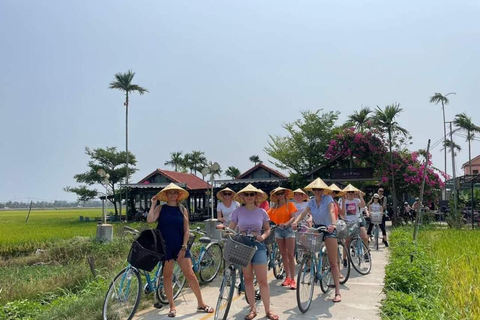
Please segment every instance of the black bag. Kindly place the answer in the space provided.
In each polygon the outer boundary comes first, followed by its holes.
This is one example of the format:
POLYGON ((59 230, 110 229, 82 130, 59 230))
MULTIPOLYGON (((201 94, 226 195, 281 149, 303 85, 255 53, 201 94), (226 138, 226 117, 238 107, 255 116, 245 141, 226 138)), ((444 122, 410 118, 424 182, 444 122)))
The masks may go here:
POLYGON ((141 232, 139 236, 132 244, 127 260, 131 265, 138 269, 144 270, 149 272, 153 270, 158 263, 165 257, 165 243, 161 233, 158 229, 148 229, 141 232))

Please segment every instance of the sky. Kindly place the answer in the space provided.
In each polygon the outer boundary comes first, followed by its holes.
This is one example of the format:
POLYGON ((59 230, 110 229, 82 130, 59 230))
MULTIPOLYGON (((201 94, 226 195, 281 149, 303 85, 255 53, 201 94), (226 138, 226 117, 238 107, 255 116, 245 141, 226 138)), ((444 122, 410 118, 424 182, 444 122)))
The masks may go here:
MULTIPOLYGON (((442 107, 428 103, 434 92, 455 92, 445 109, 447 121, 453 120, 455 114, 466 112, 476 124, 480 124, 478 93, 480 82, 480 4, 477 0, 372 1, 281 1, 277 0, 247 1, 129 1, 1 0, 0 5, 0 201, 33 201, 75 200, 76 195, 63 191, 64 186, 76 186, 73 175, 87 171, 88 158, 84 148, 125 147, 125 112, 123 92, 107 88, 117 72, 136 71, 134 82, 148 89, 148 94, 131 96, 129 114, 129 149, 137 158, 137 171, 131 180, 136 182, 157 168, 174 169, 163 166, 173 151, 202 150, 209 160, 218 162, 222 167, 235 166, 243 172, 253 165, 248 158, 257 154, 268 166, 270 158, 264 152, 271 135, 287 135, 282 125, 299 119, 304 110, 340 111, 339 125, 351 114, 363 106, 376 107, 398 102, 404 110, 397 121, 413 135, 411 150, 426 148, 428 139, 434 144, 443 137, 442 107)), ((468 159, 468 146, 463 137, 457 135, 453 139, 463 148, 456 157, 457 171, 468 159)), ((432 150, 433 166, 444 168, 443 148, 439 145, 432 150)), ((472 156, 480 154, 479 141, 473 141, 472 156)), ((449 154, 448 173, 452 172, 449 154)))

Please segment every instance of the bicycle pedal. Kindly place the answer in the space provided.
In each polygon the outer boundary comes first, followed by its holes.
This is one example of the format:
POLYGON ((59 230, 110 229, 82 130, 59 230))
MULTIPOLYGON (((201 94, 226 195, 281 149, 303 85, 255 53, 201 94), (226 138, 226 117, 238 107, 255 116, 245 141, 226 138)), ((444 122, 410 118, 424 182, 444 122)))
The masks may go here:
POLYGON ((158 309, 160 309, 164 306, 159 302, 155 302, 153 306, 158 309))

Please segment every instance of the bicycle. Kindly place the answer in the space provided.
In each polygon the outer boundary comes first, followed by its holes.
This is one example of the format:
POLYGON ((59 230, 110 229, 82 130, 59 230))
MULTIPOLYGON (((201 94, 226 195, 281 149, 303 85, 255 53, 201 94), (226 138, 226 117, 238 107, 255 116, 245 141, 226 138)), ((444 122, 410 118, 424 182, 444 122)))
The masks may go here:
POLYGON ((273 273, 276 279, 283 279, 284 268, 283 261, 282 257, 279 250, 278 245, 275 240, 275 229, 279 227, 274 223, 270 221, 270 234, 268 238, 264 242, 267 248, 267 262, 268 270, 273 269, 273 273))
POLYGON ((222 263, 223 251, 221 246, 217 240, 212 241, 209 237, 207 237, 205 232, 201 231, 200 226, 195 230, 190 230, 189 248, 193 243, 196 237, 192 234, 197 233, 203 236, 199 238, 199 241, 202 245, 199 252, 198 256, 191 252, 192 267, 195 273, 198 273, 200 280, 204 283, 208 283, 212 281, 217 275, 220 269, 222 263))
POLYGON ((371 253, 367 246, 359 236, 360 225, 359 225, 361 218, 347 224, 347 226, 351 239, 348 250, 348 254, 351 264, 358 273, 364 275, 368 274, 371 270, 372 264, 371 253))
MULTIPOLYGON (((242 267, 246 267, 251 260, 256 251, 256 247, 252 247, 236 241, 229 237, 227 237, 224 254, 225 261, 227 261, 228 265, 224 270, 222 279, 219 290, 219 294, 215 310, 214 319, 217 320, 225 320, 227 319, 236 285, 237 275, 237 271, 238 269, 239 282, 237 289, 239 295, 243 292, 245 292, 245 288, 242 267)), ((231 229, 226 227, 225 230, 229 233, 235 235, 240 234, 231 229)), ((255 238, 254 236, 244 236, 251 242, 253 242, 255 238)), ((258 300, 256 296, 254 300, 258 300)), ((246 296, 247 302, 248 304, 248 299, 246 296)))
POLYGON ((373 228, 373 244, 377 251, 378 249, 379 251, 379 238, 380 226, 379 226, 382 222, 383 215, 380 212, 376 213, 378 212, 373 213, 373 211, 370 216, 370 223, 374 225, 373 228))
MULTIPOLYGON (((146 294, 154 292, 157 300, 164 304, 169 303, 164 292, 163 277, 163 263, 159 262, 157 265, 152 277, 150 272, 138 269, 129 264, 116 275, 112 281, 106 294, 102 310, 102 316, 104 320, 125 319, 129 320, 133 318, 138 307, 142 290, 142 285, 141 274, 146 278, 146 284, 142 291, 146 294)), ((172 281, 173 287, 173 298, 176 299, 185 285, 186 278, 184 276, 179 266, 175 261, 173 272, 173 277, 172 281)), ((136 235, 141 233, 137 230, 125 225, 124 232, 136 235)), ((154 303, 155 308, 161 308, 162 304, 154 303)))
POLYGON ((327 232, 327 227, 322 226, 317 228, 307 228, 307 232, 301 233, 296 231, 296 242, 299 249, 304 251, 303 257, 297 277, 297 287, 296 291, 297 305, 302 313, 306 313, 311 305, 314 290, 314 286, 318 281, 323 294, 328 291, 333 278, 326 248, 323 244, 325 239, 325 232, 327 232), (308 232, 310 231, 319 231, 317 232, 308 232))

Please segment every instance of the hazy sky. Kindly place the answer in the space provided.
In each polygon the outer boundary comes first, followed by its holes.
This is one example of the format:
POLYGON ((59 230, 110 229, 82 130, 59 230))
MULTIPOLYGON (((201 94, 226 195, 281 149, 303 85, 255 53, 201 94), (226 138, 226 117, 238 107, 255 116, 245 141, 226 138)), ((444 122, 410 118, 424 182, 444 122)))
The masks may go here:
MULTIPOLYGON (((281 125, 299 118, 301 110, 337 110, 341 112, 340 122, 362 106, 384 106, 396 101, 405 109, 398 121, 413 134, 413 149, 426 148, 428 138, 435 142, 443 136, 441 107, 428 103, 433 92, 456 92, 446 110, 447 120, 452 120, 457 113, 466 112, 476 124, 480 124, 478 93, 480 81, 480 4, 479 0, 377 1, 128 1, 43 1, 1 0, 0 5, 0 200, 75 200, 75 195, 64 192, 62 187, 75 185, 73 174, 87 171, 84 147, 125 147, 125 122, 124 97, 121 92, 107 89, 116 72, 136 71, 134 82, 148 88, 150 94, 131 96, 130 115, 130 150, 136 155, 138 172, 132 178, 136 182, 156 168, 165 168, 164 163, 173 151, 203 150, 209 160, 216 161, 224 168, 236 165, 242 172, 252 166, 248 156, 257 155, 268 165, 268 158, 262 149, 268 144, 269 134, 285 135, 281 125)), ((464 138, 456 136, 454 140, 463 147, 457 158, 457 169, 468 160, 468 148, 464 138)), ((433 150, 434 165, 443 168, 443 153, 440 145, 433 150)), ((479 141, 472 144, 473 156, 480 154, 479 141)), ((448 165, 451 174, 450 155, 448 165)))

